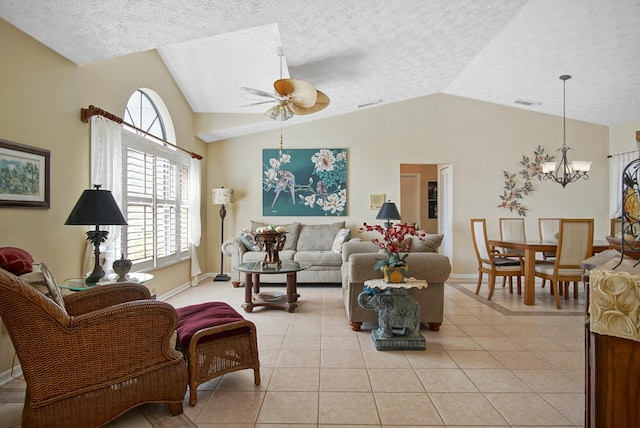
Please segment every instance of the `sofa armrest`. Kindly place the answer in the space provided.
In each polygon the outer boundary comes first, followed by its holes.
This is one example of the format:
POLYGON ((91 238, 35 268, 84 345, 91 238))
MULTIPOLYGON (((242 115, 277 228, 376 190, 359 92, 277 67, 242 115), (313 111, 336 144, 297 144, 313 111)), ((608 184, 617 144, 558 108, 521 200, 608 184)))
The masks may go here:
POLYGON ((239 237, 235 237, 227 240, 222 243, 221 249, 223 254, 227 256, 231 257, 231 278, 232 282, 240 282, 240 276, 239 272, 234 268, 243 262, 243 256, 248 250, 242 242, 239 237))
POLYGON ((343 263, 347 262, 352 254, 368 253, 373 254, 378 254, 379 250, 379 246, 369 241, 363 241, 359 238, 355 238, 343 243, 342 249, 342 259, 343 263))

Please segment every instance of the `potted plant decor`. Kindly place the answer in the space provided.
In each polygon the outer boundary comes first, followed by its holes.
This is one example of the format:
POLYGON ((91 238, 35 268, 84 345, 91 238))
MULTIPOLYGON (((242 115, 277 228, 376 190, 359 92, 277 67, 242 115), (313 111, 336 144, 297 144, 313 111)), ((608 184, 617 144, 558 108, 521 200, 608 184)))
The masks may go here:
POLYGON ((365 232, 375 231, 381 234, 383 238, 373 238, 371 241, 379 246, 382 251, 387 254, 387 258, 379 260, 374 266, 374 270, 380 269, 383 273, 385 281, 391 283, 404 283, 408 273, 408 266, 406 261, 410 248, 412 236, 416 236, 418 239, 422 240, 426 233, 418 231, 414 225, 409 225, 405 223, 401 223, 384 227, 379 225, 369 225, 363 222, 363 226, 358 231, 365 232))

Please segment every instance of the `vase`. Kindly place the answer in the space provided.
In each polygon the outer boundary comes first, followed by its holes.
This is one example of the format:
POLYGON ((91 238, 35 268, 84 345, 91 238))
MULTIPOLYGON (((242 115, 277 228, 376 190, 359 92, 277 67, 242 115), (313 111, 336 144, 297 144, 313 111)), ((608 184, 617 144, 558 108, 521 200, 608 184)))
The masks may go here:
POLYGON ((286 232, 268 231, 270 232, 256 233, 256 240, 263 246, 265 257, 260 266, 267 267, 271 266, 279 269, 281 262, 279 257, 279 253, 284 247, 286 240, 286 232))
POLYGON ((383 266, 382 270, 384 277, 384 281, 388 283, 404 283, 406 278, 408 274, 408 264, 403 266, 398 266, 394 267, 388 266, 383 266))
POLYGON ((114 261, 112 266, 115 273, 116 273, 120 276, 117 279, 118 282, 126 281, 126 274, 131 270, 132 266, 132 261, 128 259, 125 259, 124 254, 122 254, 121 259, 114 261))

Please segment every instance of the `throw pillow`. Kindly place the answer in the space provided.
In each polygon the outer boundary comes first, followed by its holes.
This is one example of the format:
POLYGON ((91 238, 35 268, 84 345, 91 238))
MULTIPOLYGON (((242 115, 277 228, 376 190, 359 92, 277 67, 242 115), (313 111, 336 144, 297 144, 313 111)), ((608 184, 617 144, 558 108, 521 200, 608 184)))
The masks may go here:
POLYGON ((441 244, 443 238, 443 234, 426 234, 421 241, 415 236, 413 235, 410 250, 412 252, 436 252, 441 244))
POLYGON ((255 238, 255 234, 252 232, 245 229, 244 228, 241 232, 239 237, 241 241, 244 245, 249 251, 254 251, 258 249, 258 247, 255 238))
POLYGON ((33 258, 27 251, 14 247, 0 247, 0 267, 18 276, 27 273, 32 272, 33 268, 32 266, 33 262, 33 258))
POLYGON ((47 266, 43 263, 39 263, 34 266, 37 272, 41 272, 44 278, 49 291, 49 297, 57 303, 62 309, 66 311, 64 299, 61 290, 55 280, 52 273, 47 266))
POLYGON ((331 248, 334 253, 342 253, 342 247, 343 243, 349 240, 351 235, 351 229, 343 228, 338 231, 336 235, 331 248))

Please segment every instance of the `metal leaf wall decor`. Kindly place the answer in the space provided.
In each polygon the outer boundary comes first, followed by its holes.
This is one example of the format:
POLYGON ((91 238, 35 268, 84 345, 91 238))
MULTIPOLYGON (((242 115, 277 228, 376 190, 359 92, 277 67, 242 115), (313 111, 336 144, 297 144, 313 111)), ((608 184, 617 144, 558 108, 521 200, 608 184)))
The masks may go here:
POLYGON ((503 194, 499 196, 501 201, 499 208, 509 209, 511 212, 516 211, 519 216, 526 216, 528 208, 523 205, 522 199, 527 196, 535 190, 534 181, 536 177, 538 181, 542 181, 542 164, 546 162, 554 162, 555 156, 544 153, 544 148, 539 146, 533 152, 533 158, 524 154, 520 163, 522 168, 519 173, 511 173, 505 170, 503 172, 504 181, 503 194))

